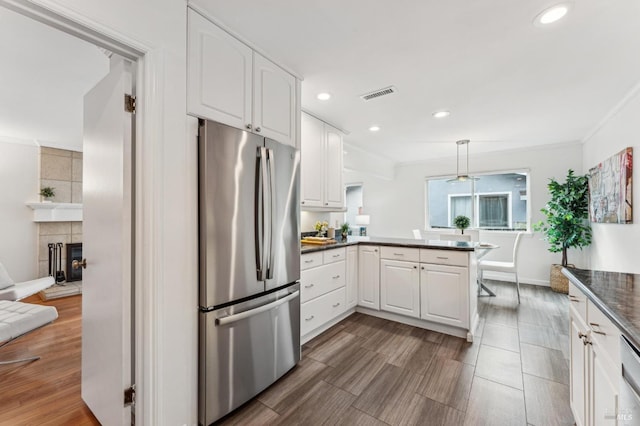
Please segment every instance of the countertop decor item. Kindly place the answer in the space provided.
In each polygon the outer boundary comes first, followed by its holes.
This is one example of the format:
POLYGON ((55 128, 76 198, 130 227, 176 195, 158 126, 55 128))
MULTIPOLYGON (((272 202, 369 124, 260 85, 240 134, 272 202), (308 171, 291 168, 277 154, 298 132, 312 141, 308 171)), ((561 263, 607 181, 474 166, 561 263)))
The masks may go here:
POLYGON ((573 170, 569 169, 565 183, 560 183, 551 177, 548 187, 551 198, 541 211, 546 217, 546 221, 541 221, 533 225, 534 231, 543 233, 550 246, 549 251, 554 253, 561 252, 562 256, 561 265, 552 265, 551 270, 550 282, 552 290, 557 292, 568 293, 568 279, 560 273, 561 267, 568 267, 567 252, 568 248, 580 248, 588 246, 591 242, 591 230, 588 220, 588 212, 589 200, 587 175, 575 175, 573 170))
POLYGON ((317 221, 314 226, 314 227, 317 232, 317 237, 323 237, 327 230, 329 225, 327 221, 317 221))
POLYGON ((342 240, 345 241, 346 241, 349 232, 350 226, 348 222, 346 222, 341 225, 341 232, 342 240))
POLYGON ((464 229, 468 228, 470 225, 470 220, 467 216, 461 215, 459 215, 454 218, 453 222, 456 227, 456 228, 460 229, 462 234, 464 234, 464 229))

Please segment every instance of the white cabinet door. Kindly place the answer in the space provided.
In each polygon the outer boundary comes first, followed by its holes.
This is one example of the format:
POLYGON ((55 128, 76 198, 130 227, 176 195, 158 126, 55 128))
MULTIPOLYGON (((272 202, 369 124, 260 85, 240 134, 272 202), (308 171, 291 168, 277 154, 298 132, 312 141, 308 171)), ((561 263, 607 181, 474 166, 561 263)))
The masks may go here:
POLYGON ((346 262, 346 308, 348 309, 357 305, 357 297, 358 293, 357 289, 358 283, 358 250, 357 246, 347 247, 346 262))
POLYGON ((325 156, 324 155, 324 123, 307 114, 302 113, 301 136, 301 205, 304 207, 323 207, 323 176, 325 156))
POLYGON ((420 286, 421 318, 427 320, 464 328, 469 328, 469 310, 468 269, 464 267, 429 264, 421 264, 420 286))
POLYGON ((617 384, 611 381, 610 376, 619 377, 621 373, 615 369, 603 355, 603 348, 596 344, 592 344, 590 353, 591 357, 591 365, 590 380, 591 378, 589 401, 591 424, 596 425, 617 425, 617 415, 619 411, 618 402, 618 391, 617 384))
POLYGON ((252 124, 252 78, 253 62, 251 49, 191 9, 188 9, 188 80, 187 103, 188 112, 196 116, 206 118, 239 128, 244 129, 252 124))
POLYGON ((296 147, 295 131, 296 93, 296 79, 291 75, 270 61, 254 51, 253 63, 254 91, 253 114, 253 126, 254 132, 288 145, 296 147))
POLYGON ((325 165, 325 195, 324 206, 331 208, 340 208, 344 207, 344 202, 345 190, 343 184, 343 179, 342 175, 343 169, 343 144, 342 133, 329 125, 325 124, 325 150, 326 154, 325 165))
POLYGON ((586 326, 576 313, 572 306, 570 310, 570 404, 574 417, 577 426, 586 426, 586 421, 585 408, 587 377, 588 372, 586 368, 587 351, 580 334, 586 332, 586 326))
POLYGON ((359 253, 358 278, 358 305, 372 309, 380 310, 380 276, 379 272, 380 264, 379 248, 375 246, 359 246, 359 253))
POLYGON ((387 311, 418 318, 420 317, 420 276, 417 263, 383 259, 380 264, 381 310, 387 311))

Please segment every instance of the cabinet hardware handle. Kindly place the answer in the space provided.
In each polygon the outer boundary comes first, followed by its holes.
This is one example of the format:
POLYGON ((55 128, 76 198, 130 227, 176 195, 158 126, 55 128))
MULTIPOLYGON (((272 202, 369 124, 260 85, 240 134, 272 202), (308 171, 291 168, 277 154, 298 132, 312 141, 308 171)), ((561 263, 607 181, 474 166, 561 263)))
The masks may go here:
POLYGON ((596 323, 589 323, 589 324, 591 327, 593 332, 597 334, 604 335, 606 335, 606 333, 602 331, 601 332, 600 325, 596 323), (594 328, 595 327, 597 328, 594 328))
POLYGON ((421 267, 422 270, 426 270, 425 269, 424 265, 423 267, 421 267))
POLYGON ((252 125, 250 124, 246 124, 246 128, 249 130, 253 129, 252 128, 252 125))
POLYGON ((374 252, 378 252, 377 248, 376 250, 375 248, 374 252))
POLYGON ((580 303, 580 300, 575 298, 570 298, 569 300, 572 302, 580 303))
POLYGON ((301 204, 305 204, 305 201, 302 201, 301 204))
POLYGON ((334 276, 331 278, 336 279, 340 278, 340 275, 338 275, 334 276))
POLYGON ((308 284, 310 285, 305 285, 305 288, 310 288, 314 287, 314 284, 308 284))
POLYGON ((580 331, 578 331, 578 337, 581 339, 583 339, 588 336, 587 334, 580 331))
POLYGON ((330 203, 326 202, 325 201, 325 205, 328 205, 330 203))
POLYGON ((582 339, 583 341, 584 346, 589 345, 593 344, 592 343, 585 335, 585 338, 582 339))
POLYGON ((337 303, 332 306, 335 308, 339 306, 340 306, 340 302, 337 303))
POLYGON ((313 263, 313 260, 305 260, 305 263, 309 264, 307 263, 313 263))
POLYGON ((440 259, 446 260, 449 258, 447 257, 438 256, 435 258, 440 259))
POLYGON ((417 269, 417 266, 414 265, 413 268, 416 269, 417 269))
POLYGON ((335 257, 334 258, 340 257, 340 254, 336 254, 331 257, 335 257))
POLYGON ((393 253, 393 255, 398 256, 404 256, 404 254, 402 253, 393 253))
POLYGON ((255 130, 256 132, 260 132, 261 130, 261 128, 260 127, 256 127, 255 130))
POLYGON ((307 318, 305 318, 305 321, 310 321, 315 318, 314 317, 313 314, 311 317, 307 318))

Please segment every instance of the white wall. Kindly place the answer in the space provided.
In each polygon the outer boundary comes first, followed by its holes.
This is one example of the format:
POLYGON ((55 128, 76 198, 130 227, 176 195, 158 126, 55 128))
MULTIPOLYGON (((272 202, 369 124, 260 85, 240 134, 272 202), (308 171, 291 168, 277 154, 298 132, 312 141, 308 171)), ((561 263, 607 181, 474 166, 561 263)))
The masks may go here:
MULTIPOLYGON (((425 229, 425 178, 429 176, 438 176, 455 174, 455 157, 428 162, 397 165, 393 181, 365 173, 345 171, 345 182, 363 182, 364 203, 364 211, 371 216, 371 224, 368 228, 369 235, 376 236, 412 238, 412 229, 425 229)), ((549 178, 564 179, 570 167, 578 173, 582 172, 582 149, 579 143, 524 150, 510 151, 470 156, 470 168, 472 173, 521 169, 528 169, 530 173, 530 195, 532 222, 540 221, 543 217, 540 210, 548 200, 547 182, 549 178)), ((526 236, 521 244, 520 273, 522 282, 547 285, 549 280, 549 264, 560 262, 560 254, 548 253, 546 242, 542 241, 540 234, 526 236)), ((510 260, 514 234, 494 231, 485 231, 480 233, 480 240, 495 243, 502 247, 486 257, 496 260, 510 260)), ((570 251, 568 260, 578 266, 584 266, 584 254, 579 251, 570 251)))
POLYGON ((5 267, 14 281, 20 282, 37 278, 37 225, 33 220, 33 211, 24 204, 39 201, 39 147, 33 143, 27 144, 10 143, 0 140, 0 235, 2 243, 0 247, 0 261, 5 267))
POLYGON ((140 303, 145 306, 144 312, 137 313, 146 347, 137 354, 143 360, 138 366, 150 387, 139 387, 144 412, 138 412, 137 419, 141 424, 168 425, 197 424, 197 230, 193 223, 197 213, 197 202, 192 191, 184 190, 193 186, 197 160, 193 145, 186 142, 186 2, 182 0, 115 0, 107 2, 96 0, 32 0, 37 4, 78 22, 86 23, 121 41, 139 46, 147 52, 145 66, 141 72, 147 79, 137 88, 143 99, 139 104, 144 118, 139 129, 141 151, 137 159, 145 166, 139 169, 146 185, 138 190, 143 201, 137 210, 146 220, 138 223, 142 233, 140 262, 144 262, 139 275, 143 277, 140 303))
MULTIPOLYGON (((590 251, 590 269, 634 273, 640 273, 640 264, 638 260, 638 243, 640 239, 640 216, 638 204, 640 197, 640 183, 637 179, 639 166, 635 165, 632 197, 635 204, 633 214, 633 224, 604 224, 592 223, 593 239, 590 251)), ((583 165, 585 171, 627 147, 633 147, 636 155, 640 152, 640 85, 631 93, 595 133, 585 141, 583 152, 583 165)))

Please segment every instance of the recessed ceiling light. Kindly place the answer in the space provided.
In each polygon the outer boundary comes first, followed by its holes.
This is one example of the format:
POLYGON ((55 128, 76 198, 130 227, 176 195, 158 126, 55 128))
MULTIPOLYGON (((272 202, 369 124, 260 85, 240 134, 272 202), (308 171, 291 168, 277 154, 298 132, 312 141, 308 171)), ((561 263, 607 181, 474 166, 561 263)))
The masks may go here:
POLYGON ((373 125, 375 126, 372 126, 368 129, 372 132, 376 132, 380 130, 380 128, 381 127, 373 125))
POLYGON ((331 94, 326 92, 322 92, 317 95, 317 99, 323 101, 329 100, 331 98, 331 94))
POLYGON ((572 5, 572 2, 567 2, 563 3, 559 3, 544 10, 539 14, 538 14, 534 20, 534 24, 537 26, 544 26, 556 22, 566 16, 572 5))
POLYGON ((434 118, 442 118, 446 117, 450 115, 450 112, 445 110, 441 110, 443 111, 439 111, 435 112, 432 114, 434 118))

